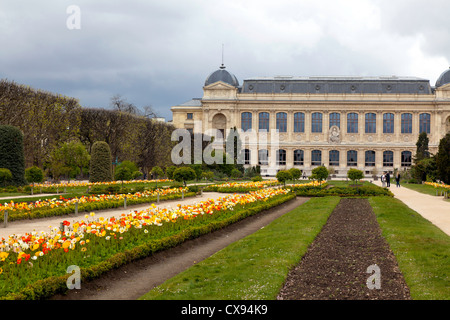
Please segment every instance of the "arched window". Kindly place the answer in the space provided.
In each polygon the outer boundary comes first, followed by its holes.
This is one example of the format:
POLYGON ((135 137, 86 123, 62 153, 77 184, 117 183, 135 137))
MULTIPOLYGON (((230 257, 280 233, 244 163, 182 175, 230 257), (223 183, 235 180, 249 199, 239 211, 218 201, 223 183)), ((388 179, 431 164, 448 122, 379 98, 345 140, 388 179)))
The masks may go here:
POLYGON ((321 133, 322 131, 322 113, 314 112, 316 113, 312 113, 312 120, 311 118, 312 124, 311 131, 314 133, 321 133))
POLYGON ((332 166, 339 166, 339 151, 337 150, 332 150, 330 151, 329 152, 329 165, 332 166))
POLYGON ((263 131, 264 130, 268 132, 269 130, 269 121, 270 117, 269 113, 265 112, 261 112, 260 114, 259 112, 259 131, 263 131))
POLYGON ((347 151, 347 166, 357 166, 357 151, 353 150, 349 150, 351 151, 347 151))
POLYGON ((376 114, 374 113, 367 113, 365 116, 365 133, 376 133, 376 114))
POLYGON ((304 151, 302 150, 294 150, 294 165, 304 165, 304 151))
POLYGON ((347 133, 358 133, 358 114, 356 113, 349 113, 347 116, 347 133))
POLYGON ((276 114, 276 128, 278 131, 279 132, 287 132, 287 113, 281 112, 276 114))
POLYGON ((304 132, 305 130, 305 117, 304 113, 298 112, 294 114, 294 132, 304 132))
POLYGON ((276 154, 277 158, 277 165, 286 165, 286 150, 280 149, 278 149, 276 154))
POLYGON ((403 113, 401 116, 401 133, 412 133, 412 114, 410 113, 403 113))
POLYGON ((426 113, 422 113, 419 117, 419 133, 426 132, 428 135, 430 132, 430 118, 431 118, 430 114, 426 113))
POLYGON ((244 132, 252 129, 252 113, 248 112, 243 112, 241 115, 241 128, 244 132))
POLYGON ((388 167, 392 167, 393 165, 393 152, 391 151, 384 151, 383 154, 383 166, 388 167))
POLYGON ((412 153, 409 151, 402 151, 401 156, 401 166, 404 167, 410 167, 412 164, 412 153))
POLYGON ((383 114, 383 133, 394 133, 394 114, 390 113, 387 113, 383 114))
POLYGON ((320 166, 322 163, 321 151, 319 150, 312 150, 311 153, 311 165, 315 165, 320 166))
POLYGON ((258 159, 259 165, 268 165, 268 150, 266 149, 262 149, 258 151, 258 159))
POLYGON ((371 150, 365 152, 365 166, 375 166, 375 151, 371 150))
POLYGON ((340 128, 340 113, 331 113, 329 116, 329 127, 336 126, 339 128, 340 128))

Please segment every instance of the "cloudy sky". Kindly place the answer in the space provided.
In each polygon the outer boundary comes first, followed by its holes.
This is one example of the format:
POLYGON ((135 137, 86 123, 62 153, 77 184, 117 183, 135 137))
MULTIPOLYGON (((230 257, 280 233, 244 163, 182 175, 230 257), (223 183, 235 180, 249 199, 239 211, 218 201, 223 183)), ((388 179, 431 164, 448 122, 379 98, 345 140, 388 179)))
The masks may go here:
POLYGON ((281 75, 310 76, 332 75, 339 76, 378 76, 383 75, 414 76, 427 78, 433 86, 441 73, 450 67, 450 1, 446 0, 258 0, 129 0, 125 1, 103 0, 0 0, 0 77, 39 89, 77 98, 84 107, 109 107, 110 98, 117 94, 139 107, 151 105, 158 114, 168 120, 172 118, 170 107, 202 95, 202 87, 207 76, 222 64, 222 43, 224 47, 224 62, 228 70, 236 75, 240 83, 248 77, 281 75), (69 10, 70 6, 76 6, 80 12, 69 10))

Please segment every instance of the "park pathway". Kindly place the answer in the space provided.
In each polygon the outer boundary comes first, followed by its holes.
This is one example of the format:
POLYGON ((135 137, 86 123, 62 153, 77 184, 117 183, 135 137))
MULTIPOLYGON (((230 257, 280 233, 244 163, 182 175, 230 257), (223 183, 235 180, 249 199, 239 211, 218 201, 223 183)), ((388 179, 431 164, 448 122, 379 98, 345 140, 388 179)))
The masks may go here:
MULTIPOLYGON (((421 193, 402 186, 397 188, 394 179, 389 188, 395 197, 435 225, 448 235, 450 235, 450 202, 445 200, 441 197, 433 196, 421 193)), ((374 181, 373 183, 381 187, 381 181, 374 181)))

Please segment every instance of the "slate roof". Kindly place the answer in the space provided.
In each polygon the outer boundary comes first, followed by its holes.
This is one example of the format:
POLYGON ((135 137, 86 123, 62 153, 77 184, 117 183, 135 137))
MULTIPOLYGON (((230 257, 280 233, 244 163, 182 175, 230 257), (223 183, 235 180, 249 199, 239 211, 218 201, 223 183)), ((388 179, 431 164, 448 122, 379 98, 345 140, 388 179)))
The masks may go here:
POLYGON ((438 87, 439 87, 446 84, 450 83, 450 69, 448 69, 442 73, 437 80, 435 86, 438 87))
POLYGON ((310 77, 276 76, 278 77, 258 77, 245 79, 241 89, 241 93, 316 93, 321 94, 328 93, 332 94, 355 93, 378 94, 378 93, 387 94, 432 94, 432 89, 428 80, 415 77, 399 77, 395 76, 381 77, 340 77, 332 76, 310 77))
POLYGON ((205 81, 205 86, 209 85, 216 82, 221 81, 237 87, 239 86, 239 83, 235 75, 225 70, 225 67, 222 63, 222 66, 217 70, 213 72, 209 75, 205 81))

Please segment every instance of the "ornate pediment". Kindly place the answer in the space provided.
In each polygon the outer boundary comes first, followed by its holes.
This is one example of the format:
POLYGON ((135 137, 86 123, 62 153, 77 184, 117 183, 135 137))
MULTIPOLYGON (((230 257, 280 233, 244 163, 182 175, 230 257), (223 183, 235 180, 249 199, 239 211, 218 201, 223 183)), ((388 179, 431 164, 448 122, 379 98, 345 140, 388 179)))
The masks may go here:
POLYGON ((237 97, 237 88, 229 84, 219 81, 217 82, 213 83, 204 87, 203 90, 204 90, 204 94, 203 99, 236 99, 237 97))
POLYGON ((439 87, 436 90, 436 99, 439 100, 450 100, 450 83, 439 87))

